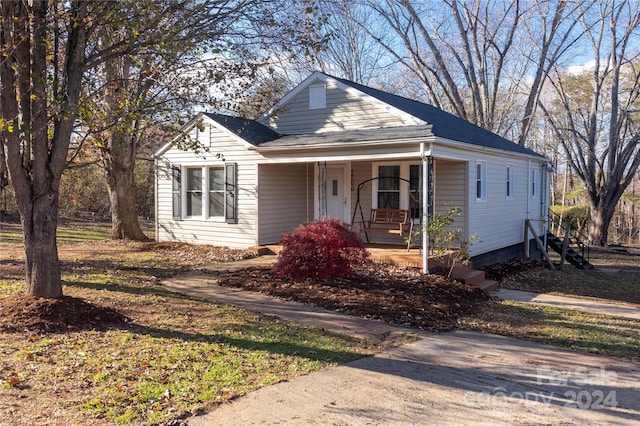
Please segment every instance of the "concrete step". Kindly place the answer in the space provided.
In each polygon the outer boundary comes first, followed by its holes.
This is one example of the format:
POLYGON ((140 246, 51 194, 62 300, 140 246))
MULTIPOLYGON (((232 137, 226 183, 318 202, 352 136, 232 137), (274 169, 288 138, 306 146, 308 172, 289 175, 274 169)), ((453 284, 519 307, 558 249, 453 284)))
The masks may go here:
POLYGON ((481 289, 484 293, 488 294, 492 291, 496 289, 497 289, 499 283, 497 281, 491 280, 485 280, 476 284, 477 287, 481 289))

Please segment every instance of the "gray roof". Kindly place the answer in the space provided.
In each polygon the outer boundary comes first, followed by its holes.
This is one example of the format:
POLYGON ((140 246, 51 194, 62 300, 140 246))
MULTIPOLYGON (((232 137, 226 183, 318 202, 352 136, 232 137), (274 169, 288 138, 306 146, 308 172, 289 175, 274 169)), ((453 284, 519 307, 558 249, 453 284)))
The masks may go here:
POLYGON ((205 115, 255 146, 266 147, 279 147, 307 145, 325 143, 342 143, 370 141, 384 139, 390 140, 421 136, 432 135, 442 138, 490 148, 542 157, 540 154, 431 105, 375 89, 341 78, 329 76, 342 83, 428 123, 431 127, 430 133, 427 125, 386 128, 364 129, 342 132, 333 132, 303 135, 283 135, 273 129, 254 120, 240 118, 221 114, 205 113, 205 115))
POLYGON ((272 141, 282 137, 282 135, 269 127, 262 124, 254 120, 246 119, 222 114, 210 113, 203 113, 208 117, 244 139, 245 140, 255 146, 260 145, 265 142, 272 141))
POLYGON ((406 98, 358 84, 342 78, 332 77, 338 81, 362 92, 413 116, 429 123, 433 126, 431 131, 435 136, 452 140, 486 147, 532 155, 542 156, 531 150, 447 112, 428 104, 406 98))
POLYGON ((260 144, 260 148, 270 148, 294 146, 303 146, 338 143, 343 144, 363 142, 413 140, 417 138, 423 138, 427 136, 431 136, 430 125, 416 125, 414 126, 406 126, 382 128, 355 129, 349 130, 307 134, 293 135, 287 135, 275 140, 260 144))

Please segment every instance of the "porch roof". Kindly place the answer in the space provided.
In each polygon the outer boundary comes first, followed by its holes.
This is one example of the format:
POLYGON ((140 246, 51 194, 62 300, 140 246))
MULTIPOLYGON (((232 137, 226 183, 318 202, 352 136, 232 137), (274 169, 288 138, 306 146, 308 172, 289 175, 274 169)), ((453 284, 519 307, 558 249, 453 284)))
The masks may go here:
POLYGON ((314 146, 326 146, 334 144, 349 144, 366 143, 369 145, 373 142, 425 141, 425 138, 434 136, 431 132, 431 125, 421 125, 417 126, 403 126, 397 127, 358 129, 341 131, 310 134, 290 135, 283 136, 277 139, 259 144, 255 149, 262 150, 297 147, 303 148, 314 146))

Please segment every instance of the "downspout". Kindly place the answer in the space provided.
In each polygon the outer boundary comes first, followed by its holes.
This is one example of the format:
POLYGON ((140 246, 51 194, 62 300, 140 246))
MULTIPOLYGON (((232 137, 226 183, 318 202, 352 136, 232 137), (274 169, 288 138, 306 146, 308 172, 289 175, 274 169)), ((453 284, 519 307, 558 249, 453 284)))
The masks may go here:
MULTIPOLYGON (((158 188, 159 184, 158 180, 159 176, 158 170, 159 166, 158 161, 158 156, 154 158, 154 210, 155 216, 154 220, 155 236, 154 240, 158 242, 159 235, 158 206, 158 188)), ((172 183, 173 186, 173 180, 172 183)))
POLYGON ((527 207, 527 219, 531 219, 531 191, 532 173, 532 169, 531 162, 532 161, 528 160, 528 170, 527 181, 525 187, 525 191, 527 202, 526 209, 527 207))
POLYGON ((549 230, 550 207, 551 197, 551 182, 552 164, 546 162, 542 164, 541 170, 542 168, 543 178, 545 182, 541 187, 544 197, 541 197, 541 216, 543 220, 543 227, 544 241, 545 247, 547 243, 547 234, 549 230))
POLYGON ((429 193, 428 178, 429 173, 427 156, 426 155, 425 142, 420 142, 420 156, 422 163, 422 210, 423 220, 421 232, 422 238, 422 271, 425 275, 429 273, 428 266, 429 236, 427 232, 428 220, 428 205, 429 201, 428 198, 429 193))

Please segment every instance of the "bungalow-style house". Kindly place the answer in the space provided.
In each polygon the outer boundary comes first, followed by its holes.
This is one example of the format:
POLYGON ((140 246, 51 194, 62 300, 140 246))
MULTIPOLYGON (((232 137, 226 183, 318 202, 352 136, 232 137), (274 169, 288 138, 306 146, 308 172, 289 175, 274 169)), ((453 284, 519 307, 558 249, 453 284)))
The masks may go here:
MULTIPOLYGON (((432 106, 321 73, 315 72, 255 121, 218 114, 201 113, 182 128, 181 135, 156 153, 156 233, 158 241, 177 241, 243 248, 277 243, 283 233, 312 220, 328 216, 339 218, 359 232, 369 243, 406 244, 408 233, 421 229, 430 214, 447 211, 453 206, 461 209, 453 224, 467 239, 476 234, 477 240, 470 247, 470 255, 476 266, 522 255, 524 251, 525 220, 530 219, 539 235, 543 234, 549 205, 547 160, 539 154, 432 106), (197 151, 179 149, 177 142, 186 135, 204 148, 197 151)), ((427 247, 429 238, 423 233, 414 243, 427 247)), ((423 270, 428 273, 427 250, 423 250, 423 270)))

